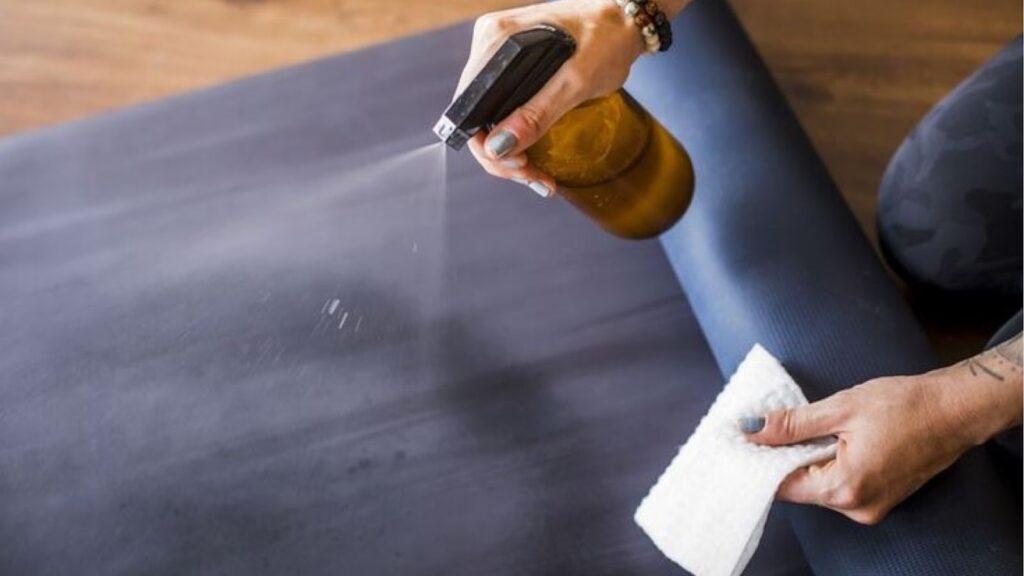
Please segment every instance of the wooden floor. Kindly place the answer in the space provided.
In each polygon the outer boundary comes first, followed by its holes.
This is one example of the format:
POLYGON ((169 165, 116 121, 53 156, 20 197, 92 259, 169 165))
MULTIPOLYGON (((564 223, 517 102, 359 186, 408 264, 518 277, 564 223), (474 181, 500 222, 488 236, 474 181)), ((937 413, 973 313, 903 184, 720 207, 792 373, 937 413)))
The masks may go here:
MULTIPOLYGON (((484 12, 523 3, 518 0, 390 0, 44 0, 0 0, 0 136, 64 122, 118 107, 180 93, 281 66, 360 47, 471 18, 484 12)), ((731 0, 865 230, 873 237, 875 194, 885 164, 905 134, 933 103, 1022 29, 1020 0, 928 0, 836 2, 817 0, 731 0)))

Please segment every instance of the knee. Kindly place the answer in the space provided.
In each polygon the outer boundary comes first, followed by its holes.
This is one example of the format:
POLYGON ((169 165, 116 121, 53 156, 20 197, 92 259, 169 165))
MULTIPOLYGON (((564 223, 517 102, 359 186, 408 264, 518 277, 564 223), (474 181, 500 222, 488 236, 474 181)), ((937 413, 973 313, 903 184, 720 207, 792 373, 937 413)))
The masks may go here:
POLYGON ((883 251, 892 266, 910 283, 944 291, 963 292, 1021 293, 1022 242, 1021 145, 1020 131, 1013 128, 1021 123, 1021 44, 1018 39, 940 102, 901 144, 885 172, 880 189, 877 225, 883 251))
POLYGON ((877 225, 882 251, 892 268, 913 286, 945 292, 981 292, 1015 295, 1021 292, 1021 193, 981 187, 959 186, 963 182, 950 176, 947 169, 925 170, 908 141, 896 154, 885 175, 880 189, 877 225))
POLYGON ((964 255, 964 237, 971 234, 961 229, 956 243, 951 241, 954 235, 948 227, 951 223, 936 205, 945 191, 936 190, 933 186, 920 185, 920 179, 912 176, 920 171, 921 163, 912 136, 897 151, 886 171, 880 188, 876 221, 879 240, 883 254, 892 268, 911 285, 941 290, 955 290, 960 286, 956 279, 963 275, 966 265, 964 255))

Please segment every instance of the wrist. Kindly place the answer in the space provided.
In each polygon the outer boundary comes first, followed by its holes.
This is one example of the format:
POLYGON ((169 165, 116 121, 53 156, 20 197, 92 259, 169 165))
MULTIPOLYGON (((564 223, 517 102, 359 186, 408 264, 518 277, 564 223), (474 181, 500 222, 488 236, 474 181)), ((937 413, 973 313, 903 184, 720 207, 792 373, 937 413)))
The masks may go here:
POLYGON ((639 32, 643 42, 643 53, 650 53, 665 52, 671 48, 673 41, 673 36, 670 18, 657 0, 614 0, 615 5, 621 9, 627 20, 631 21, 639 32))
POLYGON ((645 54, 645 43, 641 32, 636 25, 633 18, 629 16, 616 4, 615 0, 601 0, 599 7, 601 18, 608 22, 612 22, 621 34, 616 33, 613 37, 625 37, 629 56, 633 62, 645 54))
POLYGON ((960 438, 966 448, 985 443, 997 434, 1020 423, 1024 393, 1024 387, 1019 372, 993 375, 985 371, 991 363, 989 351, 966 361, 935 372, 938 384, 936 393, 948 427, 954 435, 960 438))

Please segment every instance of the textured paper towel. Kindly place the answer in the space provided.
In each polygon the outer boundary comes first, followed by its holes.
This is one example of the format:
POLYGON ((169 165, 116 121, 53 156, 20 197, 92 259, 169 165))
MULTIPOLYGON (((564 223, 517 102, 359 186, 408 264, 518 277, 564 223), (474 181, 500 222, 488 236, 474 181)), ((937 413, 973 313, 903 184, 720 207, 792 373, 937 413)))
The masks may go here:
POLYGON ((667 557, 698 576, 736 575, 742 572, 758 545, 777 487, 788 474, 799 467, 830 458, 835 454, 835 439, 827 439, 806 444, 781 447, 758 446, 745 439, 736 422, 742 416, 758 416, 768 411, 808 404, 803 393, 777 360, 759 345, 755 344, 693 433, 637 509, 634 519, 667 557))

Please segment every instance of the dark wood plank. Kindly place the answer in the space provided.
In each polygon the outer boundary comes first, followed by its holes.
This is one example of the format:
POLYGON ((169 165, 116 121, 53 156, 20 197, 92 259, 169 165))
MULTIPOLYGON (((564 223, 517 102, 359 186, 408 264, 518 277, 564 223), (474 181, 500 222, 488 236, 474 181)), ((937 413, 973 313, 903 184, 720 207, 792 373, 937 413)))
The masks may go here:
POLYGON ((916 122, 950 90, 1021 31, 1021 3, 1009 0, 973 3, 940 0, 840 3, 799 0, 730 0, 732 4, 864 228, 874 240, 875 197, 882 174, 892 153, 916 122))
POLYGON ((280 67, 388 41, 469 19, 481 13, 527 3, 522 0, 446 0, 440 3, 417 0, 196 0, 168 2, 159 0, 0 0, 0 88, 6 99, 0 110, 0 135, 24 131, 201 88, 280 67))

